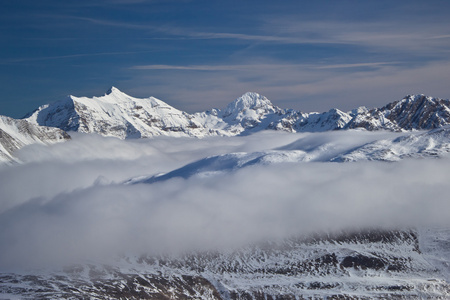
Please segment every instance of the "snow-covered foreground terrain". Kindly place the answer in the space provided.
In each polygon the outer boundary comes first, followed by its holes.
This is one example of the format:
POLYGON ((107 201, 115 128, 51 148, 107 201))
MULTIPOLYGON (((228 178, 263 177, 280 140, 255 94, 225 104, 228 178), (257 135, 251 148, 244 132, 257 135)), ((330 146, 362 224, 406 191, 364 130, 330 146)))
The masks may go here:
POLYGON ((72 140, 48 146, 36 145, 24 147, 15 154, 22 164, 0 167, 0 298, 83 298, 112 299, 121 298, 238 299, 343 298, 449 298, 450 294, 449 277, 450 272, 448 174, 450 166, 448 128, 444 127, 432 131, 395 133, 387 132, 348 131, 313 133, 262 132, 240 137, 210 137, 202 139, 160 137, 140 140, 124 140, 93 135, 73 134, 72 140))
POLYGON ((62 269, 27 273, 22 272, 0 274, 2 296, 9 298, 50 299, 84 298, 97 299, 371 299, 447 299, 450 295, 450 285, 443 273, 448 272, 448 265, 443 268, 443 260, 449 261, 448 249, 438 249, 435 241, 431 249, 421 246, 437 236, 448 239, 448 233, 442 236, 442 231, 427 229, 425 234, 418 235, 416 231, 364 231, 331 235, 318 235, 300 239, 286 239, 281 242, 245 247, 235 251, 200 252, 181 256, 140 256, 123 258, 112 266, 91 263, 66 267, 62 269))

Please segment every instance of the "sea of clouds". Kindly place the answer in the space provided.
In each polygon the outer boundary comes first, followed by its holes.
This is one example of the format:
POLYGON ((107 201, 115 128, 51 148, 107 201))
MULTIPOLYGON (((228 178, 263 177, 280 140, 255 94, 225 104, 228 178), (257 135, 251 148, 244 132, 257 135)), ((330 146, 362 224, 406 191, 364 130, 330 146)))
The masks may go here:
POLYGON ((450 202, 448 198, 448 174, 450 159, 408 159, 393 163, 380 162, 332 163, 326 161, 256 165, 209 176, 193 176, 187 179, 175 178, 149 184, 122 184, 131 178, 168 172, 209 156, 228 153, 261 151, 271 149, 288 149, 296 145, 326 153, 344 151, 380 138, 393 137, 398 134, 382 132, 348 132, 313 134, 260 133, 244 137, 195 139, 158 138, 126 141, 92 135, 75 135, 72 141, 48 146, 34 145, 23 149, 17 154, 22 164, 0 167, 0 265, 3 269, 111 258, 121 254, 144 254, 237 247, 250 243, 323 231, 346 230, 371 227, 388 228, 414 228, 420 226, 450 226, 450 202))

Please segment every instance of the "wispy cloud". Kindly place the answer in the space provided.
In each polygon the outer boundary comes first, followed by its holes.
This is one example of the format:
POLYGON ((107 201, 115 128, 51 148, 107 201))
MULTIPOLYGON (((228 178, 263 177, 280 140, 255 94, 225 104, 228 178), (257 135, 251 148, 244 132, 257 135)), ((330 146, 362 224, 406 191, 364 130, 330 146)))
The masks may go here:
POLYGON ((89 53, 84 53, 65 55, 52 56, 36 57, 32 57, 13 59, 5 60, 1 61, 0 59, 0 64, 11 64, 24 62, 41 61, 53 60, 73 58, 91 57, 100 56, 104 56, 125 55, 129 55, 146 53, 150 53, 153 51, 126 51, 122 52, 111 52, 89 53))
POLYGON ((189 65, 185 66, 181 65, 139 65, 130 67, 130 69, 139 70, 178 70, 201 71, 220 71, 235 70, 244 69, 246 65, 189 65))
POLYGON ((261 23, 263 30, 269 34, 276 35, 287 35, 292 37, 313 36, 312 41, 353 45, 368 48, 373 52, 377 52, 381 49, 386 49, 400 51, 405 54, 409 54, 413 53, 418 55, 426 53, 431 54, 435 51, 445 49, 450 45, 450 41, 447 40, 449 33, 448 26, 443 26, 443 23, 429 22, 403 22, 401 19, 395 20, 359 21, 335 20, 305 21, 289 18, 270 18, 261 23))
POLYGON ((293 36, 260 35, 256 35, 243 33, 217 32, 209 32, 195 31, 195 29, 188 30, 179 28, 172 27, 170 28, 158 28, 157 30, 176 35, 182 36, 193 39, 220 39, 235 40, 257 42, 287 44, 318 44, 341 43, 341 42, 335 40, 319 39, 312 39, 293 36))
POLYGON ((371 51, 386 49, 400 51, 404 53, 415 54, 426 53, 431 54, 435 51, 441 51, 446 49, 450 46, 449 31, 445 25, 423 22, 403 24, 399 21, 387 20, 372 22, 361 22, 342 20, 324 21, 304 21, 296 19, 275 17, 271 18, 262 18, 252 26, 234 32, 224 31, 217 28, 211 31, 206 31, 201 27, 196 27, 191 25, 184 27, 165 24, 156 24, 151 22, 141 23, 130 20, 126 21, 93 17, 89 17, 70 15, 58 15, 40 15, 44 18, 54 18, 62 20, 74 20, 102 26, 143 31, 162 35, 166 38, 181 39, 214 40, 224 40, 257 43, 309 45, 325 45, 329 44, 358 46, 371 49, 371 51))
MULTIPOLYGON (((79 26, 79 22, 84 22, 103 26, 112 27, 135 30, 147 30, 157 28, 149 24, 140 24, 135 22, 129 21, 108 20, 103 18, 89 17, 73 15, 63 14, 34 14, 33 18, 48 20, 49 19, 53 19, 63 21, 58 23, 63 24, 67 26, 74 27, 79 26), (78 22, 68 22, 69 20, 78 22)), ((47 22, 44 24, 37 24, 34 26, 53 26, 47 22)))
POLYGON ((139 70, 178 70, 201 71, 242 71, 252 69, 275 69, 279 70, 285 68, 293 68, 324 69, 358 68, 365 67, 376 67, 386 65, 396 65, 400 62, 369 62, 367 63, 339 64, 330 64, 326 65, 320 64, 315 65, 313 64, 247 64, 211 65, 185 65, 187 66, 179 65, 139 65, 130 67, 130 69, 139 70))
POLYGON ((321 66, 323 65, 318 65, 314 66, 314 68, 321 69, 333 69, 352 68, 371 67, 375 67, 387 65, 396 65, 401 63, 399 62, 370 62, 368 63, 363 63, 343 64, 333 64, 327 65, 321 66))

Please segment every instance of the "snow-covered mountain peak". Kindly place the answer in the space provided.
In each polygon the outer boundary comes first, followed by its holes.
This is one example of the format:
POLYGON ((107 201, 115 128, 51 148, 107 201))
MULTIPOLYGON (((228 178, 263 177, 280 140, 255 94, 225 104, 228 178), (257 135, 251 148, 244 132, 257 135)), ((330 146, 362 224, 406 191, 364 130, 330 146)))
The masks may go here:
POLYGON ((99 97, 95 96, 91 98, 89 97, 79 97, 71 95, 70 94, 69 98, 76 102, 86 105, 92 104, 96 105, 100 105, 103 103, 107 103, 117 105, 126 105, 132 103, 137 101, 135 100, 144 100, 142 99, 138 99, 128 95, 125 93, 114 87, 111 87, 104 95, 99 97))
POLYGON ((409 95, 398 101, 393 102, 380 109, 378 111, 391 121, 396 123, 396 125, 403 129, 409 130, 414 129, 431 129, 440 127, 449 124, 450 116, 450 101, 438 98, 429 97, 421 94, 419 95, 409 95))
POLYGON ((115 94, 125 94, 117 88, 113 86, 110 86, 112 87, 108 89, 106 93, 106 95, 115 94))
POLYGON ((424 95, 425 94, 409 94, 402 98, 402 100, 405 100, 409 102, 416 101, 420 101, 424 99, 428 99, 429 100, 433 99, 432 97, 424 95))
POLYGON ((105 93, 105 95, 101 97, 97 97, 89 98, 88 99, 100 101, 105 101, 111 103, 127 103, 139 101, 145 101, 145 100, 149 101, 153 103, 153 105, 156 105, 156 101, 153 100, 157 99, 152 97, 141 99, 132 97, 124 92, 113 86, 105 93))
POLYGON ((231 116, 238 117, 239 115, 246 114, 247 111, 250 110, 256 111, 258 113, 264 113, 273 112, 278 109, 271 103, 271 101, 264 96, 254 92, 247 92, 229 104, 224 110, 223 117, 227 117, 231 116))
POLYGON ((387 108, 391 110, 402 110, 406 108, 416 107, 420 107, 424 105, 435 105, 438 103, 438 99, 420 94, 416 94, 418 95, 408 95, 404 97, 400 100, 392 102, 385 106, 385 108, 387 108))
POLYGON ((160 135, 177 136, 203 136, 209 133, 199 124, 192 120, 194 117, 173 107, 162 101, 153 97, 145 98, 135 98, 124 93, 113 86, 105 95, 97 97, 82 97, 70 96, 66 99, 40 108, 27 118, 33 124, 60 128, 67 131, 76 131, 86 133, 96 133, 107 136, 113 136, 121 138, 140 138, 160 135))

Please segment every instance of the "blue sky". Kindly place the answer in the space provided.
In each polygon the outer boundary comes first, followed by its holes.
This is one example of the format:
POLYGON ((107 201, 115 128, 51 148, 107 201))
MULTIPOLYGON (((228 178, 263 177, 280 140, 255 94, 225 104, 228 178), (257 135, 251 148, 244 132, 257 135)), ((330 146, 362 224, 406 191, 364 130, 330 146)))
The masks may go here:
POLYGON ((56 101, 70 94, 78 96, 101 96, 112 85, 133 96, 140 97, 154 96, 180 109, 191 112, 223 107, 246 91, 256 91, 268 97, 277 106, 305 111, 325 111, 335 107, 346 110, 360 106, 377 107, 401 98, 408 94, 420 93, 449 99, 450 56, 450 1, 242 1, 113 0, 67 1, 44 0, 2 0, 0 6, 0 114, 19 118, 40 105, 56 101))

